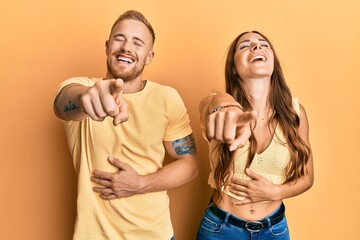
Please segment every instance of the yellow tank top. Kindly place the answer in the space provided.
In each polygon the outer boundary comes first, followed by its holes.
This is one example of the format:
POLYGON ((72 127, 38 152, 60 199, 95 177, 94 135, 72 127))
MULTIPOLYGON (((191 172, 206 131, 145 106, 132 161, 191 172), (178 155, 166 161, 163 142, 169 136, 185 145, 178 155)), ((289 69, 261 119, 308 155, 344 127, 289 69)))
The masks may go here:
MULTIPOLYGON (((268 147, 261 153, 256 153, 250 167, 252 171, 265 177, 272 183, 280 185, 284 183, 286 169, 289 163, 290 153, 281 127, 277 125, 272 139, 268 147)), ((240 148, 235 151, 233 177, 247 180, 251 179, 246 175, 245 170, 246 163, 248 159, 248 155, 250 146, 249 140, 244 147, 240 148)), ((212 140, 209 144, 209 150, 210 166, 211 170, 208 181, 211 187, 216 188, 214 177, 214 171, 218 162, 218 155, 216 149, 218 142, 212 140)), ((300 114, 300 109, 298 99, 293 99, 293 106, 297 114, 300 114)), ((235 195, 225 189, 221 190, 228 195, 237 199, 242 200, 243 198, 235 195)))

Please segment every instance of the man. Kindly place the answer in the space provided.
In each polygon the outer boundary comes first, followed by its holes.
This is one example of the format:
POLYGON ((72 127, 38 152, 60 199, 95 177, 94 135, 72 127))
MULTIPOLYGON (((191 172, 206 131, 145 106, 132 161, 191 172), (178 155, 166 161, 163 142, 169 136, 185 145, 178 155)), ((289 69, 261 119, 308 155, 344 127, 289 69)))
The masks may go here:
POLYGON ((79 240, 104 239, 141 239, 170 240, 173 236, 169 210, 169 201, 166 190, 185 184, 195 178, 198 172, 195 143, 184 103, 175 89, 142 79, 144 66, 150 64, 154 55, 153 48, 155 33, 150 24, 142 14, 136 11, 127 11, 117 19, 112 28, 109 38, 106 42, 107 68, 106 78, 94 79, 82 77, 68 79, 61 84, 54 102, 54 110, 57 116, 63 120, 71 153, 78 176, 77 220, 73 239, 79 240), (163 166, 165 150, 175 161, 163 166))

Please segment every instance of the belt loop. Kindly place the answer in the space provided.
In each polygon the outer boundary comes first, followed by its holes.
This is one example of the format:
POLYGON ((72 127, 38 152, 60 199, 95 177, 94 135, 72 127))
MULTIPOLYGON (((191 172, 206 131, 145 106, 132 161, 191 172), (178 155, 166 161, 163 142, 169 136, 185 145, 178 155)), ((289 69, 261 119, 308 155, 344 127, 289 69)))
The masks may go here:
POLYGON ((228 220, 230 215, 230 213, 226 212, 225 219, 224 220, 224 224, 228 224, 228 220))
POLYGON ((266 217, 265 220, 267 221, 269 228, 272 226, 270 217, 266 217))

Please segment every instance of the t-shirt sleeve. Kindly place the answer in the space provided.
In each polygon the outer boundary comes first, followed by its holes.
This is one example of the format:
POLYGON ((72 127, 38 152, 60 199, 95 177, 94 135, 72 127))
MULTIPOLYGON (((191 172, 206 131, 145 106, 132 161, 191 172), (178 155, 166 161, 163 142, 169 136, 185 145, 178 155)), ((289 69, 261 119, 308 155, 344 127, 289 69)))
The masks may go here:
POLYGON ((56 96, 65 86, 67 86, 71 84, 80 84, 86 86, 92 86, 97 82, 92 79, 85 77, 73 77, 75 78, 70 78, 60 83, 59 87, 58 88, 56 96))
POLYGON ((166 107, 168 116, 168 122, 165 133, 164 141, 173 141, 187 136, 192 133, 192 129, 191 129, 189 117, 187 113, 187 110, 184 103, 182 99, 178 93, 175 89, 170 88, 170 89, 167 95, 166 107))
POLYGON ((80 84, 86 86, 93 86, 96 82, 95 80, 85 77, 72 77, 74 78, 70 78, 60 83, 58 87, 57 91, 55 95, 53 103, 56 99, 61 90, 65 87, 71 84, 80 84))

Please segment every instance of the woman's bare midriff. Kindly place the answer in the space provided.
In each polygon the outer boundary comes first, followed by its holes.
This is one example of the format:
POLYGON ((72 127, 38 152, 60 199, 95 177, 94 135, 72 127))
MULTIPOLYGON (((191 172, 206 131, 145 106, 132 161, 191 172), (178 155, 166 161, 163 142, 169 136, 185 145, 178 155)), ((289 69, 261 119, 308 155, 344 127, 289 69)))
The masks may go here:
POLYGON ((248 221, 255 221, 260 220, 274 212, 275 210, 279 208, 282 202, 281 200, 277 201, 268 201, 264 202, 247 204, 243 205, 236 205, 233 203, 240 200, 238 200, 224 193, 222 193, 222 198, 221 202, 217 204, 218 207, 223 210, 239 218, 241 218, 248 221))

